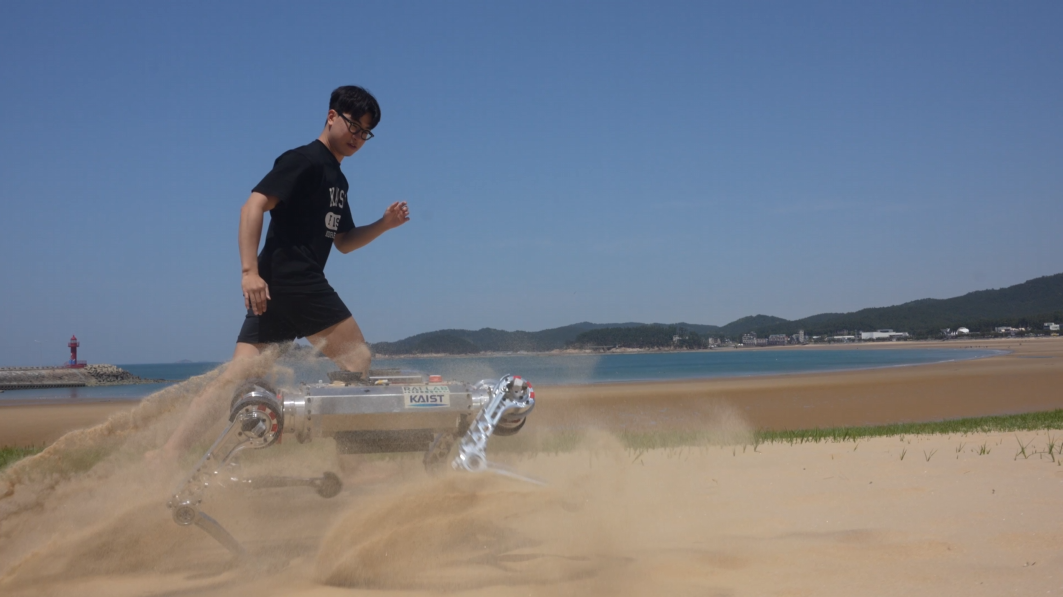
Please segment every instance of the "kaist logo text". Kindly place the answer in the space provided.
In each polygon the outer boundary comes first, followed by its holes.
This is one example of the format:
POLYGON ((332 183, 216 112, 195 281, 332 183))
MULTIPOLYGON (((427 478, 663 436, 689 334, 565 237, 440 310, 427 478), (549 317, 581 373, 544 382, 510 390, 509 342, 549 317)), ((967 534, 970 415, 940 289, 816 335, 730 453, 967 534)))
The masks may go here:
POLYGON ((449 386, 443 385, 429 385, 427 386, 403 386, 404 404, 405 408, 445 408, 450 406, 450 391, 449 386))

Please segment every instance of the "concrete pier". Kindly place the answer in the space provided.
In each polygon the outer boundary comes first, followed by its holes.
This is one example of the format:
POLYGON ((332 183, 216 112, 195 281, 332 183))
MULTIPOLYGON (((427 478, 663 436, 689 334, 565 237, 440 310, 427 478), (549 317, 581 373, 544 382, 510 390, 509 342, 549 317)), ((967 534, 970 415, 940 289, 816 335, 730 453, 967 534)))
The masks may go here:
POLYGON ((165 380, 143 379, 114 365, 100 364, 86 366, 81 368, 43 367, 0 368, 0 390, 34 389, 47 388, 97 386, 106 385, 123 385, 147 383, 157 383, 165 380))

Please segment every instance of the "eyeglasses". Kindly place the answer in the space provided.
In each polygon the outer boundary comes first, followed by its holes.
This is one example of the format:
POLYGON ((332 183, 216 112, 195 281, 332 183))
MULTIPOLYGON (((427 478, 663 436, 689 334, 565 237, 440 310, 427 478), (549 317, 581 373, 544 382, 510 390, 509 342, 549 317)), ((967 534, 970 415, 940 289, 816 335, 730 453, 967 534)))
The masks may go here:
POLYGON ((368 140, 374 137, 374 135, 371 131, 361 128, 361 126, 347 118, 344 114, 336 112, 347 124, 348 129, 351 134, 364 140, 368 140))

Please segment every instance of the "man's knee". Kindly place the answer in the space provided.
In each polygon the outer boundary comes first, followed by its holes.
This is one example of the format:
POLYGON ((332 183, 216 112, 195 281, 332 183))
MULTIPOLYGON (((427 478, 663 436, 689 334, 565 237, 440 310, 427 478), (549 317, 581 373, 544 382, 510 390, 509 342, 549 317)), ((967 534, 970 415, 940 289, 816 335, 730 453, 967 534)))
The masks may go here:
POLYGON ((238 383, 253 377, 267 377, 274 362, 278 358, 279 354, 274 345, 264 344, 237 343, 233 358, 221 373, 217 381, 224 384, 229 383, 238 383))
POLYGON ((368 344, 363 341, 351 343, 347 345, 342 353, 331 358, 342 367, 347 370, 364 372, 368 370, 371 359, 371 352, 368 344))
POLYGON ((251 358, 259 356, 268 345, 264 344, 255 344, 243 342, 237 342, 236 345, 233 356, 233 360, 235 361, 239 359, 251 358))
POLYGON ((360 329, 352 317, 348 318, 318 333, 307 337, 308 341, 329 357, 338 356, 352 352, 359 345, 365 345, 365 341, 360 329))
POLYGON ((315 347, 345 370, 366 372, 369 367, 371 356, 370 349, 363 336, 360 329, 352 317, 347 319, 323 331, 308 338, 315 347))

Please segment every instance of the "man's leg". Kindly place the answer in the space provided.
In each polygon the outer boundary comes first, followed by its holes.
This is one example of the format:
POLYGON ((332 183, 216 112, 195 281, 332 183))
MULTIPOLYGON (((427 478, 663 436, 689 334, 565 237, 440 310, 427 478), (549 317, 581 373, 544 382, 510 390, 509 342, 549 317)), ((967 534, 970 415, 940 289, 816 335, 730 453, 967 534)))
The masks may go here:
MULTIPOLYGON (((352 316, 338 323, 306 338, 310 343, 328 357, 343 370, 361 372, 364 379, 368 379, 368 372, 371 362, 371 353, 359 327, 352 316)), ((396 471, 393 463, 370 463, 364 454, 337 454, 337 461, 341 472, 348 482, 367 483, 377 482, 395 477, 396 471)))
POLYGON ((363 379, 367 379, 371 360, 371 353, 358 325, 351 316, 342 321, 306 338, 310 343, 344 370, 363 373, 363 379))
POLYGON ((270 345, 266 344, 253 344, 242 342, 237 342, 234 352, 233 361, 245 358, 250 358, 259 356, 266 347, 270 345))
POLYGON ((257 359, 268 345, 237 342, 232 361, 228 364, 223 372, 192 400, 183 419, 162 448, 147 455, 148 459, 161 459, 174 462, 194 443, 200 433, 228 413, 220 411, 222 406, 228 407, 224 400, 218 400, 217 394, 242 382, 252 376, 252 372, 261 367, 262 363, 257 359))

